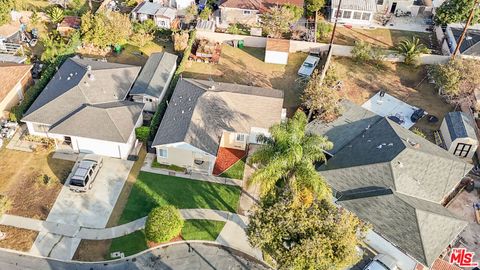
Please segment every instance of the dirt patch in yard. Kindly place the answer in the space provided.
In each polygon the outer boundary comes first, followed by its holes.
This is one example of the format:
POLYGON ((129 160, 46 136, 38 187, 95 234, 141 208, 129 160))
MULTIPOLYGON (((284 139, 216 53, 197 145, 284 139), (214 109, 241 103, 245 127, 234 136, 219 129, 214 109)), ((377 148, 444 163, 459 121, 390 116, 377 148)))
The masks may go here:
POLYGON ((33 244, 38 234, 38 232, 14 227, 10 226, 0 225, 0 231, 6 234, 6 238, 0 241, 0 247, 3 248, 11 249, 25 252, 29 251, 33 244))
POLYGON ((428 123, 427 119, 423 118, 413 126, 424 132, 432 140, 432 132, 439 129, 441 121, 446 113, 455 109, 443 100, 437 93, 432 83, 431 85, 426 78, 426 66, 413 67, 400 63, 394 63, 384 62, 379 68, 373 65, 358 63, 354 62, 351 58, 337 57, 332 60, 336 67, 338 75, 343 82, 343 87, 342 92, 343 96, 360 105, 361 105, 379 91, 382 90, 395 97, 409 104, 423 109, 440 119, 437 123, 428 123))
POLYGON ((74 162, 56 159, 52 158, 53 152, 42 151, 34 153, 29 153, 4 149, 0 151, 0 188, 0 192, 8 196, 12 201, 12 208, 6 213, 11 214, 40 219, 46 219, 50 210, 53 205, 65 179, 66 179, 73 166, 74 162))
POLYGON ((283 90, 285 95, 284 102, 284 107, 291 113, 296 110, 300 103, 300 97, 303 91, 303 86, 299 81, 298 70, 306 57, 306 53, 290 53, 287 65, 268 64, 264 62, 265 49, 261 48, 251 48, 249 47, 241 49, 232 47, 227 45, 223 45, 221 57, 218 64, 191 62, 187 63, 185 72, 183 74, 184 77, 208 80, 213 79, 213 81, 234 83, 283 90))
MULTIPOLYGON (((118 225, 118 222, 128 200, 132 188, 136 181, 141 168, 143 166, 146 155, 146 151, 144 147, 142 147, 139 154, 139 159, 134 164, 130 172, 126 182, 123 188, 107 223, 107 227, 113 227, 118 225)), ((109 258, 108 252, 112 241, 110 240, 82 240, 73 258, 74 260, 87 261, 97 261, 109 258)))

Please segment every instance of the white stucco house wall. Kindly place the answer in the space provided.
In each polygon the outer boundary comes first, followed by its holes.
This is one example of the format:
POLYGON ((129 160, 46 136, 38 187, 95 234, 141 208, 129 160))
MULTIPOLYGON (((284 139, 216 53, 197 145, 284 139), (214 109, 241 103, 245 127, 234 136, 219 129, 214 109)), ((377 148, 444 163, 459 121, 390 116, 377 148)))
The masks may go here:
POLYGON ((191 79, 180 79, 176 86, 152 145, 156 150, 156 158, 159 163, 167 165, 174 165, 186 168, 186 170, 211 175, 213 171, 219 148, 227 148, 245 151, 247 146, 253 143, 257 144, 256 137, 260 134, 268 136, 268 128, 281 121, 283 109, 283 91, 242 85, 191 79))
POLYGON ((440 131, 445 145, 448 152, 458 157, 463 158, 471 159, 474 155, 478 146, 478 141, 475 130, 475 121, 463 112, 457 111, 447 113, 441 125, 440 131))
POLYGON ((135 102, 144 103, 145 105, 144 111, 153 113, 156 112, 159 105, 162 101, 169 86, 177 67, 177 62, 178 56, 167 52, 163 52, 159 53, 155 53, 151 54, 135 82, 129 94, 135 102))
POLYGON ((28 110, 21 121, 26 123, 30 135, 54 139, 57 151, 72 153, 92 153, 117 158, 126 159, 138 142, 135 135, 135 128, 141 126, 143 119, 142 115, 144 104, 126 100, 128 92, 141 67, 74 58, 70 58, 65 61, 39 96, 28 110))

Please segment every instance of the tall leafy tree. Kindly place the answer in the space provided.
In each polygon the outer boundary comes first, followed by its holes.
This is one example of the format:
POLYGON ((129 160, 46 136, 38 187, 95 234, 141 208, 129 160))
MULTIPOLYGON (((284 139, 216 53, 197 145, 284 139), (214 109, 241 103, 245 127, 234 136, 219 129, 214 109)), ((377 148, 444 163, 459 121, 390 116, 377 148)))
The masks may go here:
POLYGON ((287 3, 287 4, 282 5, 289 10, 294 14, 294 20, 297 21, 303 16, 304 12, 303 8, 298 6, 291 3, 287 3))
POLYGON ((325 6, 325 0, 306 0, 306 7, 307 11, 311 13, 315 13, 317 12, 325 6))
POLYGON ((356 250, 367 228, 361 221, 352 214, 336 207, 328 200, 316 200, 309 205, 297 204, 289 195, 283 195, 275 203, 263 202, 260 208, 251 216, 247 231, 248 238, 252 245, 261 249, 264 253, 269 255, 276 262, 275 269, 302 270, 340 270, 346 269, 360 259, 356 250))
POLYGON ((14 7, 15 3, 15 0, 0 0, 0 26, 9 22, 11 18, 10 15, 10 13, 14 7))
POLYGON ((268 11, 261 15, 261 24, 264 31, 270 37, 276 38, 280 38, 286 33, 290 30, 290 25, 296 21, 294 12, 290 9, 284 6, 280 7, 281 6, 273 6, 268 11))
POLYGON ((249 161, 250 163, 258 165, 259 168, 254 172, 249 180, 249 184, 256 183, 260 185, 262 196, 267 195, 274 191, 277 184, 284 187, 295 195, 299 194, 304 190, 308 190, 320 197, 328 196, 330 191, 324 180, 315 169, 314 162, 325 160, 325 155, 323 151, 333 148, 333 144, 324 137, 318 135, 306 133, 307 118, 303 112, 297 111, 293 117, 287 121, 270 127, 271 138, 264 137, 260 138, 264 143, 258 150, 253 153, 249 161))
MULTIPOLYGON (((466 21, 472 9, 474 4, 474 0, 445 0, 440 7, 436 9, 435 14, 435 20, 437 24, 446 25, 452 23, 457 23, 466 21)), ((480 8, 476 7, 476 9, 472 23, 473 24, 480 22, 480 8)))
POLYGON ((419 63, 419 59, 420 55, 425 53, 429 53, 430 51, 425 45, 421 43, 418 37, 414 36, 410 39, 403 40, 397 45, 395 49, 397 52, 405 57, 404 62, 408 65, 418 65, 419 63))

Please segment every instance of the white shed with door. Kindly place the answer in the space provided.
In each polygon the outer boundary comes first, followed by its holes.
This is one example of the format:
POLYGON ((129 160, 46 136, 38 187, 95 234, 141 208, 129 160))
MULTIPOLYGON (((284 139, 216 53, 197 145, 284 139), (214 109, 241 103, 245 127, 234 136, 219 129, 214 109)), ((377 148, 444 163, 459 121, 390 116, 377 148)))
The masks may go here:
POLYGON ((478 141, 475 130, 475 122, 473 119, 463 112, 449 112, 445 117, 441 125, 440 129, 447 151, 451 153, 456 156, 464 158, 472 158, 478 146, 478 141))
POLYGON ((278 39, 268 38, 266 42, 265 61, 266 63, 281 64, 285 65, 288 63, 288 59, 290 47, 290 40, 278 39))
MULTIPOLYGON (((370 25, 374 19, 374 15, 377 10, 376 0, 342 0, 340 11, 338 14, 338 23, 357 25, 370 25)), ((331 13, 331 21, 334 23, 337 15, 338 5, 340 0, 332 0, 331 13)))

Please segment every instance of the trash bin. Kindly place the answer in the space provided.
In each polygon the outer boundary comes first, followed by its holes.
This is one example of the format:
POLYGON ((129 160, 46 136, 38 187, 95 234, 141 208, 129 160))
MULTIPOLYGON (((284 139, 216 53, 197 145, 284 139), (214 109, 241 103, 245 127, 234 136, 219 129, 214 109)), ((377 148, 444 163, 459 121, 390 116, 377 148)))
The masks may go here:
POLYGON ((244 48, 244 40, 238 40, 238 48, 244 48))
POLYGON ((122 46, 118 44, 114 45, 114 52, 116 53, 120 53, 122 49, 122 46))

